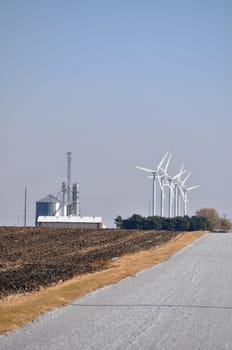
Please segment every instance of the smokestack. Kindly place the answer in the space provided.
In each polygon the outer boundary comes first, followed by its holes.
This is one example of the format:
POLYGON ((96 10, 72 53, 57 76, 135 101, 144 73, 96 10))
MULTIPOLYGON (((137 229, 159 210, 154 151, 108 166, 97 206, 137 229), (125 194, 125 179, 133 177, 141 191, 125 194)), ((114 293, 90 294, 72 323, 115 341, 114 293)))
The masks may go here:
POLYGON ((71 215, 72 211, 72 207, 71 190, 71 160, 72 154, 71 152, 67 152, 67 214, 68 216, 71 215))
POLYGON ((73 183, 72 199, 73 199, 72 206, 72 214, 76 216, 80 216, 80 185, 77 183, 75 183, 74 185, 73 183))

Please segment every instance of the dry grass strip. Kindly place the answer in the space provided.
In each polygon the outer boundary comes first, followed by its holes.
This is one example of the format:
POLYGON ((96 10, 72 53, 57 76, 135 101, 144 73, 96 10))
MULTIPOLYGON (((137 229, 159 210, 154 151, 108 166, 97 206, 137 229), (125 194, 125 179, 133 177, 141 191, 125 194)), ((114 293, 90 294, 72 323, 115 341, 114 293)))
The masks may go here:
POLYGON ((124 278, 132 275, 144 269, 152 266, 169 258, 175 252, 190 244, 194 240, 201 236, 206 232, 193 232, 181 234, 167 244, 148 250, 122 256, 115 261, 109 261, 107 269, 95 273, 82 275, 65 282, 41 290, 37 292, 21 295, 16 295, 8 297, 0 301, 0 333, 8 332, 20 327, 31 321, 45 312, 55 308, 61 307, 82 296, 101 287, 114 283, 124 278))

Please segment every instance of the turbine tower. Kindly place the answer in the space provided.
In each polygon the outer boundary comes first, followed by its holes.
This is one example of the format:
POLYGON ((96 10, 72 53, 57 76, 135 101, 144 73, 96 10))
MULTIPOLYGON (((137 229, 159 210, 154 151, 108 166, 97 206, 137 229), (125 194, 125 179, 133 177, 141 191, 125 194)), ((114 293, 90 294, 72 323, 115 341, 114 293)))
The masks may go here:
POLYGON ((166 178, 167 184, 169 188, 169 197, 168 214, 169 218, 173 217, 172 216, 173 202, 175 194, 175 184, 178 178, 185 173, 186 173, 186 170, 180 172, 172 178, 171 176, 166 173, 166 178))
POLYGON ((168 166, 172 156, 171 152, 169 152, 169 156, 165 167, 164 170, 161 166, 160 168, 163 174, 163 175, 159 177, 160 189, 161 189, 160 196, 160 216, 163 217, 164 215, 164 204, 165 194, 164 190, 165 180, 167 181, 166 177, 168 166))
POLYGON ((166 165, 165 169, 163 169, 161 168, 164 174, 166 182, 165 185, 168 186, 169 190, 169 195, 168 212, 168 216, 169 218, 172 217, 173 199, 174 199, 175 191, 174 192, 175 187, 175 183, 179 183, 178 182, 181 176, 185 173, 186 173, 186 170, 183 170, 184 165, 182 163, 181 169, 180 167, 180 172, 172 178, 168 173, 167 171, 168 167, 171 157, 171 153, 170 152, 169 158, 166 165))
MULTIPOLYGON (((158 179, 160 186, 162 185, 160 179, 160 177, 164 177, 162 176, 164 175, 160 174, 160 170, 162 165, 166 159, 170 152, 168 151, 162 159, 158 165, 156 170, 145 168, 138 166, 135 168, 142 170, 151 174, 152 180, 152 215, 155 216, 156 214, 156 192, 157 182, 156 180, 158 179)), ((161 192, 163 191, 161 188, 161 192)))
POLYGON ((182 195, 184 204, 184 216, 188 215, 187 214, 187 204, 188 200, 187 195, 188 197, 188 192, 192 190, 200 187, 200 185, 196 185, 198 186, 195 186, 187 188, 185 186, 181 187, 183 186, 180 187, 180 191, 182 195))
MULTIPOLYGON (((185 207, 184 197, 183 193, 183 189, 186 187, 184 186, 186 182, 189 178, 191 176, 191 172, 189 172, 189 173, 182 182, 180 178, 178 183, 179 187, 179 202, 180 200, 180 195, 181 195, 183 200, 184 206, 185 207)), ((179 203, 179 211, 180 209, 180 201, 179 203)), ((184 211, 185 213, 185 208, 184 211)), ((180 212, 179 215, 180 217, 180 212)))
POLYGON ((180 182, 180 178, 182 174, 186 172, 186 169, 184 172, 184 164, 182 164, 179 171, 178 176, 175 177, 174 184, 174 217, 179 216, 180 214, 180 188, 179 190, 180 182))

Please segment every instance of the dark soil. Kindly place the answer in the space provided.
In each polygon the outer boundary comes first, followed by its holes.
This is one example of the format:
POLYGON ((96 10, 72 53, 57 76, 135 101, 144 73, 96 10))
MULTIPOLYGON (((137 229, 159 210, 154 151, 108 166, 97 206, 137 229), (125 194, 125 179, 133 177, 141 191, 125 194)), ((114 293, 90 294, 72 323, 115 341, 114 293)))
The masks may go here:
POLYGON ((107 229, 103 230, 51 228, 32 228, 0 227, 0 298, 16 293, 30 292, 71 278, 78 275, 96 271, 106 267, 108 260, 114 257, 118 257, 124 254, 152 248, 165 243, 178 235, 180 232, 160 231, 147 231, 107 229))

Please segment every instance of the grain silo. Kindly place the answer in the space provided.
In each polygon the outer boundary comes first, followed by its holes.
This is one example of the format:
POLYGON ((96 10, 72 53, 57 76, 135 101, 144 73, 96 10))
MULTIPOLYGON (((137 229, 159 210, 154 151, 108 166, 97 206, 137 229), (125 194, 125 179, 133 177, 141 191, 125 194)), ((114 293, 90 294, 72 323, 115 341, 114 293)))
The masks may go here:
POLYGON ((50 194, 36 202, 36 226, 37 224, 37 220, 39 216, 55 216, 59 211, 59 209, 61 205, 59 200, 55 197, 50 194))

